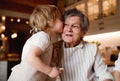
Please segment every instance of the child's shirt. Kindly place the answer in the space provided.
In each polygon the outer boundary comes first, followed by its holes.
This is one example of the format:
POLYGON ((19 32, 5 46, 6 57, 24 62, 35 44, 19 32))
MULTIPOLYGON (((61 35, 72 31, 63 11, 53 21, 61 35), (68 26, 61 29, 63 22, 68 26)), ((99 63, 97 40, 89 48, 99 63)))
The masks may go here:
POLYGON ((50 43, 50 38, 48 34, 42 31, 40 32, 39 32, 31 36, 26 42, 23 48, 22 55, 21 63, 17 65, 12 68, 12 72, 8 80, 9 81, 45 81, 45 80, 47 77, 48 76, 44 74, 34 68, 29 64, 27 62, 25 57, 29 55, 28 51, 32 51, 29 49, 34 45, 40 47, 43 51, 43 52, 40 56, 40 58, 45 64, 50 65, 50 62, 52 54, 52 50, 53 48, 51 44, 50 43))
POLYGON ((26 53, 32 50, 29 50, 33 45, 41 48, 43 52, 44 51, 45 51, 46 48, 46 51, 50 44, 50 38, 48 34, 42 31, 40 32, 39 32, 31 36, 26 42, 23 48, 22 56, 22 60, 26 60, 24 58, 28 55, 30 54, 26 53))

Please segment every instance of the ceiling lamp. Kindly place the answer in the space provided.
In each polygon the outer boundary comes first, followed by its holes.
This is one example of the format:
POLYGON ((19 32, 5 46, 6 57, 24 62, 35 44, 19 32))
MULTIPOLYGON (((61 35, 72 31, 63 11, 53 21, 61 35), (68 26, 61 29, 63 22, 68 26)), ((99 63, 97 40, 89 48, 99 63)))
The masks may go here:
POLYGON ((0 32, 1 34, 4 30, 5 31, 6 28, 5 27, 1 22, 0 24, 0 32))

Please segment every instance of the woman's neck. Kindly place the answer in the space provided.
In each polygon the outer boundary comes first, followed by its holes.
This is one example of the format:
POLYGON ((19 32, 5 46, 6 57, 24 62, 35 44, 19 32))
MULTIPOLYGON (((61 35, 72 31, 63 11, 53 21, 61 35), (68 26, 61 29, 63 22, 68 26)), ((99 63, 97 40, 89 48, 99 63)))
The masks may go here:
POLYGON ((66 43, 65 41, 65 47, 68 48, 77 46, 81 41, 79 39, 79 41, 72 43, 66 43))

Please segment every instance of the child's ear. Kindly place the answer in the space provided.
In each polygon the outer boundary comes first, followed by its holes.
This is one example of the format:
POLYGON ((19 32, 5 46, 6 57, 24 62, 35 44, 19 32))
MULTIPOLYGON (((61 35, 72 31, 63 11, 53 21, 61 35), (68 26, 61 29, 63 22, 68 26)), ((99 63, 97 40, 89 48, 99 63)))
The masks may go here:
POLYGON ((55 21, 51 20, 49 22, 48 20, 48 25, 49 27, 53 27, 54 22, 55 21))

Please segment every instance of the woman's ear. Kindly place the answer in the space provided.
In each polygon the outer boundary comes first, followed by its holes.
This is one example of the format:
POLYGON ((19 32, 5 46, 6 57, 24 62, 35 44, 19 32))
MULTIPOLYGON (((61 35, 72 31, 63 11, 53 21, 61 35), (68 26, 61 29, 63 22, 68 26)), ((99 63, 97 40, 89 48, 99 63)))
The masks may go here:
POLYGON ((88 31, 82 31, 80 39, 83 40, 84 37, 87 32, 88 31))
POLYGON ((87 32, 88 31, 83 31, 82 34, 83 38, 84 36, 87 32))

